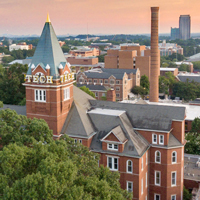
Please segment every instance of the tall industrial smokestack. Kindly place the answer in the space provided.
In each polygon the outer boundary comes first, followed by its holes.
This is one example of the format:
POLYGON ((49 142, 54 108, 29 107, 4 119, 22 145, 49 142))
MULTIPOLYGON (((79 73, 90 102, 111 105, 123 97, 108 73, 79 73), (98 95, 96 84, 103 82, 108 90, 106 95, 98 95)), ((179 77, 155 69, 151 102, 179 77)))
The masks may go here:
POLYGON ((151 7, 151 60, 150 79, 150 96, 149 101, 152 102, 158 102, 159 92, 159 82, 160 68, 159 64, 160 62, 160 58, 158 46, 158 23, 159 11, 159 7, 151 7))

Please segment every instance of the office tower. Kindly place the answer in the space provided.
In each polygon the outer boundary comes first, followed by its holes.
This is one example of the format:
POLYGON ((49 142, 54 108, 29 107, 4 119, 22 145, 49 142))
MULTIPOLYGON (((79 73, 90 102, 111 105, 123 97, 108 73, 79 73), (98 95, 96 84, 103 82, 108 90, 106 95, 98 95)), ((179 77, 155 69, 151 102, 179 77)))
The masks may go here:
POLYGON ((179 20, 179 39, 181 39, 186 40, 190 38, 191 32, 191 20, 190 15, 180 15, 179 20))
POLYGON ((171 38, 172 40, 179 39, 179 28, 172 28, 171 26, 171 38))

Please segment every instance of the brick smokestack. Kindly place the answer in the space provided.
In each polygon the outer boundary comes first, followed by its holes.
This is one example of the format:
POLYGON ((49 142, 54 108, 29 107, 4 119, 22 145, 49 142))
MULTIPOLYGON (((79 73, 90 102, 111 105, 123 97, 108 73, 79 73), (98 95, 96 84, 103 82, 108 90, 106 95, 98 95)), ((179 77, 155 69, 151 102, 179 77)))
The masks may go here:
POLYGON ((115 103, 116 99, 116 94, 114 89, 111 89, 107 91, 107 101, 114 101, 115 103))
POLYGON ((159 40, 158 31, 158 23, 159 11, 159 7, 151 7, 151 60, 150 79, 150 96, 149 101, 152 102, 158 102, 159 90, 159 83, 160 65, 159 67, 160 60, 159 60, 160 58, 158 46, 158 38, 159 40))

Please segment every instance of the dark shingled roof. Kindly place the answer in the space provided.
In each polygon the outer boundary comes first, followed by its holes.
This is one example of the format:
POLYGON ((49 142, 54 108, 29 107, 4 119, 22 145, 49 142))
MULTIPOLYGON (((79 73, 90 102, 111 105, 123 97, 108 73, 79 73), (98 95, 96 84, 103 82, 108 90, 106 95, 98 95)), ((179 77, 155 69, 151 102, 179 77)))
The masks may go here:
POLYGON ((88 137, 95 132, 95 131, 89 117, 86 112, 91 108, 90 105, 89 100, 94 99, 94 98, 89 95, 81 90, 75 86, 73 88, 74 100, 71 108, 68 114, 65 122, 61 132, 62 134, 64 133, 71 136, 74 135, 75 138, 75 136, 88 137))
POLYGON ((3 108, 0 108, 0 110, 5 109, 9 109, 14 110, 18 113, 17 114, 21 115, 25 115, 26 117, 26 106, 13 105, 5 104, 4 103, 3 108))
POLYGON ((95 90, 106 91, 108 90, 104 87, 106 86, 100 85, 96 85, 90 84, 86 85, 88 84, 77 84, 77 87, 87 86, 86 87, 90 89, 88 90, 94 91, 95 90))
POLYGON ((200 83, 200 76, 194 75, 196 76, 191 76, 187 75, 189 76, 185 75, 177 75, 177 76, 181 82, 186 82, 188 79, 189 82, 193 82, 192 81, 200 83))
POLYGON ((128 140, 125 144, 123 153, 117 152, 114 153, 120 155, 125 155, 129 156, 138 157, 142 156, 149 147, 149 144, 140 134, 133 130, 133 128, 126 114, 127 113, 124 113, 119 116, 108 115, 91 113, 90 112, 88 113, 94 125, 98 132, 93 138, 90 148, 91 147, 91 151, 102 152, 112 153, 109 151, 102 150, 102 144, 101 139, 107 135, 115 126, 120 126, 124 132, 125 136, 128 140))
POLYGON ((132 104, 126 103, 122 103, 103 101, 94 100, 90 100, 90 101, 92 108, 99 108, 121 110, 125 110, 134 128, 152 130, 165 131, 167 132, 171 130, 171 126, 172 120, 174 120, 183 121, 185 116, 185 107, 164 106, 162 105, 157 106, 157 105, 132 104))
POLYGON ((91 71, 93 70, 85 72, 84 72, 88 79, 89 78, 98 78, 107 79, 111 76, 113 75, 115 78, 120 80, 124 78, 123 77, 125 73, 128 74, 132 74, 130 73, 136 74, 137 70, 138 69, 108 69, 102 68, 102 69, 97 72, 98 71, 91 71))
POLYGON ((29 68, 27 74, 31 75, 31 68, 32 64, 34 64, 36 68, 38 64, 46 70, 45 68, 47 64, 50 66, 50 75, 55 77, 52 78, 54 78, 59 77, 59 73, 58 68, 60 64, 62 64, 64 69, 66 64, 66 60, 64 56, 63 52, 60 46, 57 38, 53 28, 51 22, 46 22, 44 27, 39 41, 33 57, 29 68))

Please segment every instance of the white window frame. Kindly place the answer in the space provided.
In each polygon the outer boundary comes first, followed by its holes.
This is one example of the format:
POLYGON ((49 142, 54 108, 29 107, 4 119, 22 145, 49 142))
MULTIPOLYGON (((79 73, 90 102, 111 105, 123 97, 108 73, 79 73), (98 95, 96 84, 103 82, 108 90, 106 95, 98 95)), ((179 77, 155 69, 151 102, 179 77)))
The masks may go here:
POLYGON ((79 143, 82 144, 82 139, 79 139, 79 143))
POLYGON ((147 187, 148 183, 147 185, 148 181, 148 175, 146 171, 146 189, 147 187))
POLYGON ((98 92, 95 92, 95 97, 98 97, 98 92))
POLYGON ((157 134, 152 134, 152 144, 157 144, 157 134), (156 140, 154 143, 154 135, 156 140))
POLYGON ((133 192, 133 182, 129 181, 127 181, 126 184, 126 188, 128 192, 133 192), (128 188, 129 184, 131 184, 131 190, 129 190, 129 186, 128 188))
POLYGON ((116 84, 120 84, 120 81, 118 80, 116 80, 116 84))
POLYGON ((155 177, 154 178, 154 182, 156 186, 161 186, 161 172, 159 171, 155 171, 154 175, 155 177), (157 183, 157 176, 155 175, 159 174, 159 183, 157 183))
POLYGON ((71 99, 70 98, 70 88, 68 87, 69 88, 64 88, 63 93, 64 91, 64 101, 67 100, 71 99))
POLYGON ((107 149, 110 150, 118 151, 119 147, 118 146, 118 144, 108 143, 107 144, 107 149), (117 145, 117 148, 114 147, 116 147, 117 145))
POLYGON ((116 93, 116 97, 120 98, 118 97, 120 97, 120 94, 118 93, 116 93))
POLYGON ((116 91, 120 91, 120 87, 116 87, 116 91))
POLYGON ((164 135, 159 135, 159 143, 160 145, 164 145, 164 135), (161 142, 161 136, 163 138, 163 142, 161 142))
POLYGON ((177 183, 176 178, 177 180, 177 175, 176 171, 172 171, 174 172, 171 172, 171 184, 172 188, 174 186, 176 186, 176 181, 177 183), (175 174, 175 183, 173 183, 173 174, 175 174))
POLYGON ((35 89, 35 101, 38 102, 46 102, 46 90, 39 89, 35 89), (41 91, 41 95, 40 93, 41 91))
POLYGON ((74 143, 77 143, 77 139, 74 139, 74 143))
POLYGON ((172 196, 171 194, 171 200, 176 200, 176 195, 177 194, 173 194, 172 196), (175 198, 173 198, 174 196, 175 198))
POLYGON ((148 165, 148 151, 146 154, 146 165, 148 165))
POLYGON ((160 200, 160 195, 161 194, 154 194, 154 200, 156 200, 156 195, 158 195, 159 196, 159 200, 160 200))
POLYGON ((155 163, 159 163, 160 165, 161 161, 161 152, 157 150, 156 152, 155 150, 155 163), (157 161, 157 153, 159 153, 159 155, 160 161, 157 161))
POLYGON ((172 155, 171 160, 172 158, 172 164, 178 163, 177 162, 177 152, 175 151, 173 151, 171 155, 172 155), (173 153, 175 153, 175 161, 173 161, 174 155, 173 157, 173 153))
POLYGON ((143 156, 141 159, 141 169, 143 172, 143 156))
POLYGON ((141 180, 141 196, 143 193, 143 177, 141 180))
POLYGON ((108 156, 107 159, 107 167, 112 171, 118 171, 119 166, 119 162, 117 157, 108 156), (110 169, 109 164, 109 158, 110 158, 112 163, 112 167, 110 169), (115 163, 114 163, 117 159, 117 168, 114 167, 115 163))
POLYGON ((126 169, 127 173, 133 173, 133 162, 130 160, 128 160, 127 159, 126 166, 127 166, 126 169), (129 161, 131 162, 131 165, 129 165, 128 164, 129 161), (129 171, 129 166, 131 167, 131 171, 129 171))

